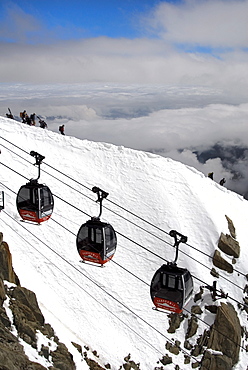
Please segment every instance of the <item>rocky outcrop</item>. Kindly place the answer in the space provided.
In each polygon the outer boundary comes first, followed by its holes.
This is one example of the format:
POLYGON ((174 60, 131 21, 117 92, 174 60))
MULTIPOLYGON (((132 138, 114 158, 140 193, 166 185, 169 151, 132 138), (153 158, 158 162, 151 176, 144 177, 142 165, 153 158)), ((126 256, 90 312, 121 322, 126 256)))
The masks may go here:
MULTIPOLYGON (((239 243, 236 239, 236 231, 232 221, 228 216, 225 216, 227 220, 228 224, 228 228, 231 235, 227 234, 221 233, 218 243, 218 247, 222 252, 228 256, 232 256, 234 258, 233 259, 232 263, 236 263, 236 258, 239 258, 240 254, 240 247, 239 243)), ((227 261, 223 258, 218 250, 215 250, 215 252, 213 258, 213 264, 220 269, 228 272, 231 273, 233 272, 233 268, 232 264, 227 261)))
POLYGON ((231 235, 235 240, 236 238, 236 230, 232 221, 226 214, 225 216, 228 223, 228 228, 231 235))
POLYGON ((20 284, 19 280, 12 266, 12 257, 7 243, 3 241, 3 235, 0 231, 0 267, 1 265, 0 273, 0 277, 2 280, 6 280, 17 285, 21 285, 20 284))
POLYGON ((215 321, 211 329, 209 339, 207 345, 208 350, 205 353, 202 362, 201 370, 231 370, 234 365, 238 362, 239 356, 240 347, 241 339, 241 328, 239 320, 236 312, 233 306, 230 304, 221 303, 218 307, 216 316, 215 321))
POLYGON ((222 232, 218 243, 218 245, 219 249, 223 252, 230 256, 232 256, 236 258, 239 258, 240 254, 240 246, 237 240, 233 239, 233 237, 232 236, 227 234, 225 236, 222 232))
POLYGON ((230 273, 234 272, 233 271, 233 266, 223 258, 218 250, 215 250, 215 252, 213 258, 213 264, 217 267, 230 273))

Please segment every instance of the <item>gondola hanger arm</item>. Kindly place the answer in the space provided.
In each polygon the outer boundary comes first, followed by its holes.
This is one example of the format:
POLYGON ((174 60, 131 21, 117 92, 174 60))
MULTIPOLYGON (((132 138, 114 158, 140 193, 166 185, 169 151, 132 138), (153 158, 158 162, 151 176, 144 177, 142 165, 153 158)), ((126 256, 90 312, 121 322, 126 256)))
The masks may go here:
POLYGON ((180 243, 186 243, 188 238, 182 234, 178 232, 175 230, 171 230, 169 233, 170 236, 174 238, 174 246, 176 249, 176 255, 173 264, 176 264, 177 258, 178 258, 179 246, 180 243))
POLYGON ((102 213, 102 203, 103 199, 108 198, 106 197, 110 194, 106 192, 98 187, 94 186, 92 189, 93 192, 97 194, 98 199, 95 201, 100 203, 100 212, 98 217, 100 220, 100 217, 102 213))
POLYGON ((29 181, 32 181, 37 182, 40 177, 40 166, 42 162, 45 157, 45 156, 42 155, 34 151, 31 151, 30 154, 32 156, 35 158, 36 162, 37 163, 33 164, 38 166, 38 175, 37 179, 32 179, 29 181))

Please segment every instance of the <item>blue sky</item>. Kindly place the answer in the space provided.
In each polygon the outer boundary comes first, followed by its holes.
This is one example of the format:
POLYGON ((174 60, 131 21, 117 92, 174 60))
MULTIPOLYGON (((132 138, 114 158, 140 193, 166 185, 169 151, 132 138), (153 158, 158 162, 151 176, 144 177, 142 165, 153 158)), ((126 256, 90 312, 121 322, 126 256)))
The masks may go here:
POLYGON ((70 83, 81 82, 176 84, 192 84, 233 88, 238 83, 245 92, 244 81, 248 81, 248 0, 70 0, 1 0, 0 5, 0 82, 70 83))
MULTIPOLYGON (((142 28, 139 24, 139 18, 141 14, 145 14, 150 11, 161 2, 161 0, 63 0, 11 0, 3 0, 0 4, 0 20, 3 22, 14 21, 18 22, 17 17, 18 11, 20 16, 29 17, 28 21, 31 21, 31 16, 36 22, 37 27, 41 26, 40 31, 45 28, 50 31, 56 33, 57 39, 77 39, 81 38, 105 36, 115 38, 123 37, 132 38, 139 37, 143 33, 142 28)), ((15 41, 15 36, 8 38, 0 37, 6 41, 15 41)), ((163 1, 169 3, 180 3, 180 0, 163 1)), ((34 28, 32 32, 36 32, 34 28)))

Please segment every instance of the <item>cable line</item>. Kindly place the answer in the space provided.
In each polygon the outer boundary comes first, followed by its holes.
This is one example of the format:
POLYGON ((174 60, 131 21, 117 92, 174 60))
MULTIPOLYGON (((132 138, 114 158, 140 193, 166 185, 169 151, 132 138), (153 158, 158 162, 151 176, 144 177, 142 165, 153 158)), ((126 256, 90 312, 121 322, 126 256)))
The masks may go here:
MULTIPOLYGON (((111 262, 113 262, 121 268, 132 275, 136 278, 142 282, 146 285, 148 286, 150 285, 143 280, 136 275, 131 272, 127 269, 122 266, 121 265, 114 261, 111 262)), ((127 237, 124 234, 118 233, 122 236, 132 242, 138 245, 143 248, 147 251, 151 253, 153 253, 151 251, 146 248, 135 242, 131 239, 127 237)), ((57 221, 53 219, 52 219, 54 222, 58 224, 69 232, 76 236, 74 233, 67 228, 66 228, 57 221)), ((242 305, 245 307, 247 307, 248 306, 244 304, 229 296, 229 298, 233 300, 237 303, 242 305)), ((193 275, 192 276, 193 278, 197 280, 201 281, 201 283, 206 284, 204 281, 193 275)), ((168 262, 168 261, 156 254, 154 254, 158 257, 168 262)), ((188 257, 193 259, 197 262, 200 262, 190 256, 186 254, 188 257)), ((228 281, 234 284, 238 287, 241 288, 236 284, 229 280, 228 281)), ((14 193, 16 193, 14 191, 7 187, 8 189, 14 193)), ((65 201, 65 202, 71 206, 72 206, 69 202, 65 201)), ((60 200, 64 200, 62 198, 58 197, 60 200)), ((78 209, 80 212, 81 210, 76 207, 74 208, 78 209)), ((187 312, 189 312, 188 310, 184 308, 187 312)), ((204 322, 204 320, 200 319, 200 320, 204 322)), ((205 324, 209 325, 209 324, 205 322, 205 324)), ((15 170, 14 172, 18 174, 15 170)), ((204 264, 201 265, 205 266, 204 264)), ((4 185, 1 183, 0 183, 0 184, 4 185)))
MULTIPOLYGON (((127 212, 158 230, 162 232, 167 235, 169 235, 169 233, 141 217, 134 213, 128 210, 124 207, 108 199, 106 200, 118 207, 127 212)), ((172 245, 163 239, 147 230, 139 225, 138 225, 132 221, 129 220, 123 216, 105 206, 104 207, 104 208, 122 218, 139 228, 151 235, 155 237, 159 240, 167 244, 168 245, 173 247, 172 245)), ((45 164, 49 167, 83 187, 91 191, 91 189, 87 186, 81 183, 70 176, 69 176, 45 162, 42 162, 45 164)), ((94 201, 93 199, 59 179, 44 170, 43 169, 44 172, 53 177, 64 184, 64 185, 68 186, 82 195, 86 197, 92 201, 94 201)), ((203 251, 187 243, 185 243, 187 246, 195 250, 209 258, 212 259, 212 256, 209 255, 203 251)), ((1 136, 0 137, 1 138, 17 148, 27 154, 29 154, 27 151, 19 147, 1 136)), ((246 273, 244 273, 234 268, 232 270, 245 277, 246 277, 246 273)), ((12 151, 8 148, 3 145, 2 146, 4 147, 8 150, 19 156, 18 154, 12 151)), ((185 252, 181 251, 181 252, 187 256, 188 256, 185 252)), ((20 156, 23 159, 27 161, 27 160, 23 158, 20 156)))
MULTIPOLYGON (((83 273, 82 271, 77 269, 74 265, 59 254, 50 247, 43 241, 27 229, 22 225, 23 228, 36 238, 48 248, 72 267, 82 274, 82 275, 86 277, 92 282, 99 288, 100 288, 112 298, 122 305, 132 313, 139 318, 153 329, 155 329, 158 333, 163 335, 166 339, 170 341, 170 343, 175 345, 184 353, 185 353, 183 349, 164 335, 145 320, 143 319, 132 310, 122 303, 112 295, 90 278, 83 273)), ((92 298, 97 302, 101 304, 105 309, 112 314, 118 319, 120 318, 117 316, 105 306, 99 302, 89 293, 84 289, 76 282, 62 270, 50 260, 29 242, 21 235, 16 232, 12 227, 11 229, 19 236, 32 247, 44 257, 73 282, 77 285, 92 298)), ((147 286, 151 286, 150 285, 133 273, 116 262, 112 260, 111 261, 130 274, 134 277, 139 280, 147 286)), ((233 343, 238 346, 242 349, 246 350, 246 348, 230 339, 227 335, 223 334, 222 332, 215 328, 212 329, 214 330, 228 339, 233 343)), ((188 310, 184 306, 184 310, 190 314, 195 317, 209 327, 212 326, 205 321, 188 310)), ((150 345, 150 343, 139 334, 131 328, 134 333, 144 340, 150 345)), ((13 220, 19 224, 17 221, 6 212, 3 212, 13 220)), ((191 355, 186 352, 187 355, 197 360, 194 356, 191 355)), ((64 228, 65 227, 53 219, 52 220, 64 228)), ((123 323, 129 328, 130 328, 126 323, 121 320, 119 320, 123 323)), ((157 351, 158 351, 152 344, 151 346, 157 351)), ((12 226, 7 225, 10 227, 12 226)), ((68 229, 65 230, 69 231, 68 229)))
MULTIPOLYGON (((136 217, 140 218, 142 221, 146 222, 152 226, 157 228, 159 230, 169 235, 168 233, 140 217, 131 212, 127 210, 123 207, 118 205, 114 202, 110 201, 110 203, 112 203, 128 212, 136 217)), ((151 253, 167 262, 169 262, 158 255, 152 252, 146 248, 137 243, 131 239, 120 233, 119 232, 120 235, 151 253)), ((126 272, 131 273, 134 277, 138 279, 142 282, 147 285, 150 285, 132 273, 125 268, 114 261, 111 261, 115 263, 120 267, 123 268, 126 272)), ((89 215, 58 196, 57 195, 58 198, 66 203, 71 206, 82 212, 88 216, 90 216, 89 215)), ((186 243, 188 246, 202 253, 206 256, 212 258, 204 252, 199 250, 196 248, 186 243)), ((25 179, 26 177, 20 174, 16 171, 5 165, 6 164, 0 163, 2 164, 17 174, 23 176, 25 179)), ((197 260, 182 251, 187 257, 192 258, 195 262, 202 263, 197 260)), ((220 275, 223 278, 234 284, 237 288, 244 289, 239 286, 231 281, 220 275)), ((242 303, 231 297, 228 298, 235 300, 234 301, 247 307, 247 306, 242 303)), ((210 325, 203 320, 199 318, 196 316, 199 320, 206 324, 210 326, 210 325)), ((192 276, 196 279, 204 283, 203 281, 195 276, 192 276)), ((246 276, 246 275, 239 271, 234 269, 234 270, 243 275, 246 276)), ((60 181, 66 185, 69 185, 58 179, 56 180, 60 181)), ((244 349, 246 349, 236 343, 233 343, 239 346, 244 349)), ((78 182, 77 181, 68 176, 66 177, 68 177, 74 181, 78 182)), ((62 171, 56 170, 61 173, 65 176, 67 176, 61 172, 62 171)), ((66 230, 70 232, 74 235, 70 230, 66 228, 66 230)), ((130 223, 132 223, 136 226, 140 227, 139 226, 132 222, 130 223)), ((151 233, 150 234, 152 235, 156 237, 158 237, 157 236, 151 233)), ((116 212, 110 210, 119 216, 116 212)), ((109 295, 114 299, 115 299, 111 294, 109 295)), ((146 230, 141 227, 142 230, 148 231, 146 230)), ((135 316, 135 314, 131 309, 131 311, 135 316)), ((54 177, 54 176, 48 173, 49 175, 54 177)), ((83 184, 79 183, 80 185, 84 186, 83 184)), ((71 188, 73 189, 77 191, 77 190, 72 187, 71 188)), ((128 219, 124 218, 126 220, 130 222, 128 219)), ((167 244, 169 245, 173 247, 173 246, 168 243, 167 244)), ((124 308, 125 306, 128 310, 128 307, 124 305, 124 308)), ((220 334, 224 335, 223 333, 219 332, 220 334)), ((57 221, 53 220, 54 221, 59 224, 57 221)), ((89 196, 88 198, 92 200, 89 196)), ((202 265, 206 267, 203 263, 202 265)), ((116 302, 120 303, 118 300, 116 302)), ((90 190, 92 189, 86 188, 90 190)), ((187 309, 185 309, 188 313, 187 309)), ((108 291, 107 294, 109 294, 108 291)))
MULTIPOLYGON (((138 246, 157 257, 168 263, 169 261, 162 257, 156 253, 150 250, 139 243, 128 237, 120 232, 116 231, 116 233, 138 246)), ((70 206, 71 206, 79 211, 90 217, 89 214, 88 214, 77 207, 73 205, 64 199, 60 197, 53 193, 53 195, 70 206)), ((189 258, 200 264, 204 267, 211 271, 212 269, 203 263, 188 254, 182 250, 180 251, 189 258)), ((241 287, 231 280, 220 274, 219 275, 220 277, 232 284, 243 291, 243 288, 241 287)), ((22 175, 8 166, 0 162, 0 164, 2 164, 6 167, 25 178, 26 177, 22 175)), ((197 276, 192 275, 195 279, 200 281, 202 280, 196 277, 197 276)), ((166 244, 168 244, 172 247, 174 246, 168 243, 166 244)), ((247 305, 242 304, 245 306, 247 305)))
MULTIPOLYGON (((65 262, 86 278, 114 300, 120 305, 130 312, 148 326, 172 344, 178 347, 183 353, 197 361, 197 359, 166 336, 160 331, 136 313, 126 305, 119 300, 110 293, 99 284, 67 260, 52 248, 29 230, 27 229, 10 215, 5 211, 2 212, 5 214, 23 228, 40 242, 46 246, 50 250, 65 262)), ((84 289, 80 285, 67 275, 64 271, 60 269, 53 262, 53 265, 57 268, 66 276, 89 295, 110 313, 113 314, 111 310, 110 310, 104 305, 97 300, 84 289)), ((140 337, 154 349, 158 352, 163 355, 163 353, 161 352, 138 333, 132 329, 132 331, 140 337)), ((23 237, 21 236, 28 244, 43 256, 47 259, 44 255, 23 237)), ((130 328, 124 321, 120 320, 118 316, 113 315, 123 323, 129 328, 130 328)), ((15 229, 11 228, 15 233, 19 235, 15 229)), ((48 261, 51 262, 51 260, 48 261)))

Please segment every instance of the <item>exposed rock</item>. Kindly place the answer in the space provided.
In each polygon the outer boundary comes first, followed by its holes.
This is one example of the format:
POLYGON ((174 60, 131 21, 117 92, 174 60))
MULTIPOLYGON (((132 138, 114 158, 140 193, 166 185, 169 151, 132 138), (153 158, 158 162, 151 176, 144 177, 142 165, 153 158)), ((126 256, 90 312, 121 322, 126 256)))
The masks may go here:
POLYGON ((174 345, 171 343, 167 341, 166 345, 166 349, 170 351, 172 353, 176 355, 178 355, 180 351, 180 343, 179 341, 175 341, 175 344, 174 345))
POLYGON ((240 254, 240 247, 239 242, 232 238, 233 237, 227 234, 225 236, 222 232, 221 235, 219 239, 218 246, 220 250, 230 256, 232 256, 235 258, 239 258, 240 254))
POLYGON ((10 328, 11 326, 11 322, 10 322, 5 310, 3 307, 0 307, 0 320, 2 323, 6 328, 10 328))
MULTIPOLYGON (((2 241, 0 245, 0 265, 1 267, 0 272, 0 276, 2 280, 6 280, 17 285, 21 285, 20 284, 19 280, 13 269, 12 264, 12 257, 7 243, 3 241, 2 241)), ((1 238, 0 240, 2 240, 3 236, 1 232, 1 238)))
POLYGON ((76 349, 77 349, 80 354, 82 354, 82 346, 74 342, 71 342, 76 349))
POLYGON ((201 348, 197 343, 193 349, 191 353, 192 356, 197 357, 201 352, 201 348))
MULTIPOLYGON (((87 357, 86 356, 85 360, 87 364, 88 365, 90 370, 106 370, 101 366, 94 360, 87 357)), ((65 370, 71 369, 70 370, 72 369, 70 368, 65 368, 65 370)), ((62 368, 61 370, 63 370, 62 368)))
POLYGON ((1 278, 0 280, 0 306, 2 306, 4 301, 6 298, 4 283, 3 282, 1 278))
POLYGON ((214 277, 219 278, 219 274, 213 267, 210 272, 210 274, 214 277))
POLYGON ((203 313, 203 312, 200 307, 201 306, 195 305, 194 304, 191 308, 191 312, 192 314, 196 314, 199 315, 203 313))
POLYGON ((178 329, 179 328, 181 323, 184 319, 184 314, 172 313, 168 315, 169 319, 169 326, 168 333, 175 333, 176 329, 178 329))
POLYGON ((46 370, 46 368, 39 364, 31 361, 27 357, 24 352, 23 347, 15 336, 0 322, 0 368, 4 370, 4 369, 9 370, 21 370, 19 369, 28 370, 46 370))
POLYGON ((50 354, 52 356, 53 364, 54 362, 54 367, 59 369, 62 370, 68 370, 68 369, 72 370, 76 369, 75 362, 74 364, 72 356, 69 352, 67 348, 63 343, 59 343, 56 350, 55 351, 51 351, 50 354))
POLYGON ((163 357, 160 361, 163 365, 167 365, 171 363, 172 363, 172 358, 167 355, 163 356, 163 357))
POLYGON ((191 359, 191 357, 186 355, 184 357, 184 364, 189 364, 191 359))
POLYGON ((188 350, 191 350, 193 347, 191 343, 187 340, 185 340, 184 344, 184 348, 188 350))
POLYGON ((200 292, 195 294, 194 301, 195 302, 196 302, 201 299, 202 299, 202 296, 204 291, 202 287, 200 287, 200 292))
POLYGON ((44 325, 44 317, 38 305, 37 299, 35 293, 23 287, 17 286, 19 287, 12 288, 11 291, 11 296, 18 302, 19 306, 24 305, 27 310, 27 315, 28 313, 32 316, 27 317, 29 321, 37 321, 40 325, 44 325))
POLYGON ((229 263, 223 258, 221 256, 219 251, 217 250, 216 249, 213 258, 213 264, 217 267, 221 269, 230 273, 234 272, 233 271, 233 266, 229 263))
POLYGON ((191 337, 196 334, 198 327, 198 325, 197 318, 193 316, 188 320, 188 326, 186 335, 186 339, 190 338, 191 337))
POLYGON ((44 346, 42 343, 41 348, 41 349, 39 353, 40 355, 45 357, 47 360, 49 357, 50 351, 48 346, 44 346))
POLYGON ((218 313, 217 312, 218 306, 212 305, 207 305, 206 304, 205 309, 214 314, 218 313))
POLYGON ((127 362, 128 363, 123 364, 123 368, 126 370, 130 370, 132 369, 136 370, 139 370, 139 364, 137 364, 133 361, 131 360, 127 362))
POLYGON ((236 231, 232 221, 227 215, 224 216, 226 217, 228 224, 228 228, 231 235, 235 240, 236 238, 236 231))
POLYGON ((201 363, 201 370, 231 370, 232 368, 232 362, 230 358, 224 355, 220 355, 209 353, 207 350, 201 363))
POLYGON ((192 368, 196 368, 199 367, 200 363, 199 365, 199 362, 194 362, 196 363, 192 363, 192 368))
POLYGON ((212 350, 221 352, 222 354, 215 355, 206 351, 202 361, 202 369, 215 370, 231 370, 234 365, 238 362, 241 338, 241 328, 239 320, 236 312, 232 305, 228 303, 228 304, 221 303, 221 306, 218 306, 218 308, 214 324, 213 325, 210 334, 207 347, 212 350))

